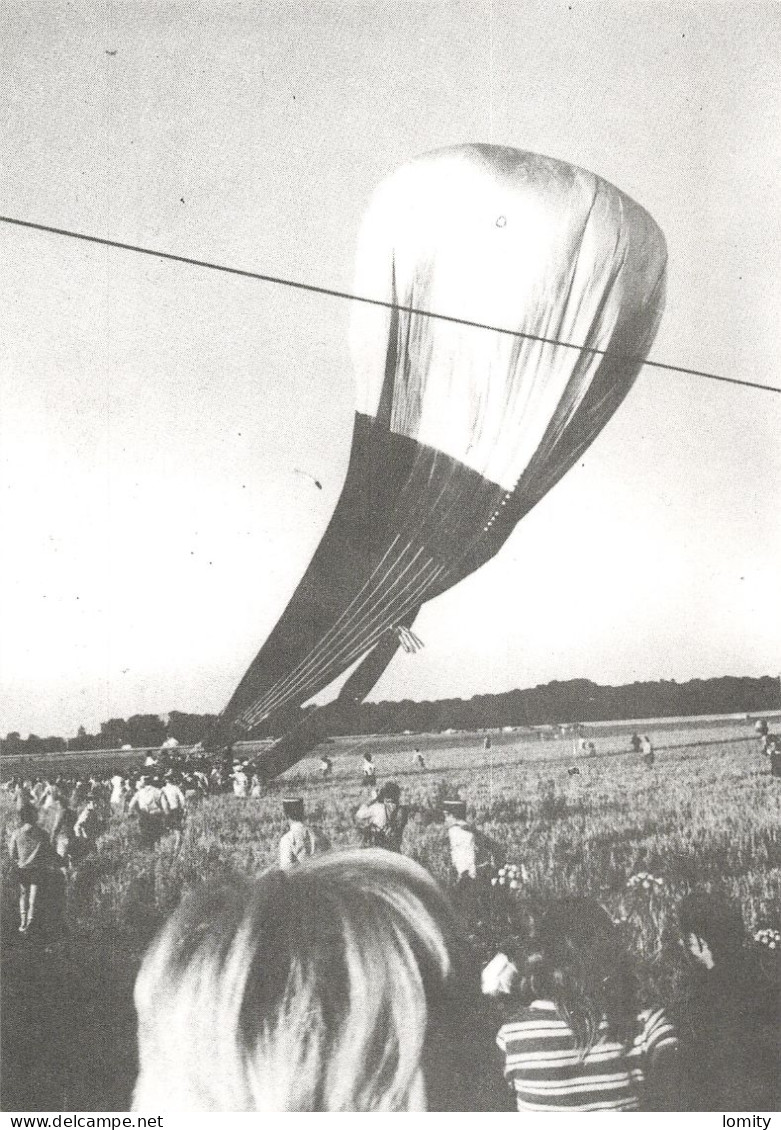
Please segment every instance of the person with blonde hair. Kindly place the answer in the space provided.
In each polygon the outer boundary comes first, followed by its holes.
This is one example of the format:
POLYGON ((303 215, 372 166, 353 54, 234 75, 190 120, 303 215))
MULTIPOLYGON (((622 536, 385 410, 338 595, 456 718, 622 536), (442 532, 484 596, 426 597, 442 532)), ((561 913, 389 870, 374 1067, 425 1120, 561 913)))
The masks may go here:
POLYGON ((428 1109, 427 1065, 438 1032, 447 1031, 445 983, 451 976, 454 929, 448 904, 429 874, 415 862, 382 850, 352 850, 309 859, 290 871, 271 870, 255 881, 240 879, 206 887, 183 902, 147 952, 134 988, 138 1016, 139 1072, 132 1103, 135 1110, 226 1112, 231 1111, 407 1111, 428 1109))

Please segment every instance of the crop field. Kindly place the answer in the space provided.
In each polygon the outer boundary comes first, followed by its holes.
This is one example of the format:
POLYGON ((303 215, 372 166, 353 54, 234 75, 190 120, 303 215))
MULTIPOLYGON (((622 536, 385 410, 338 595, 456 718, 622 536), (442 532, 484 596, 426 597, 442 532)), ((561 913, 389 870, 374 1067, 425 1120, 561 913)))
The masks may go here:
MULTIPOLYGON (((361 754, 372 751, 380 780, 395 778, 412 810, 402 847, 446 886, 451 882, 441 800, 457 796, 466 800, 471 820, 506 848, 509 861, 524 867, 525 881, 513 897, 531 900, 565 894, 592 895, 622 922, 649 1000, 668 1000, 676 989, 680 958, 669 940, 677 897, 691 888, 720 888, 739 900, 749 930, 781 926, 781 780, 771 778, 749 727, 714 723, 711 727, 679 727, 654 736, 658 759, 651 770, 627 750, 626 733, 595 737, 596 757, 574 754, 572 739, 545 740, 526 734, 494 734, 488 751, 482 734, 414 735, 333 740, 326 748, 335 765, 330 780, 321 780, 316 757, 302 761, 257 801, 223 796, 204 799, 190 815, 179 852, 165 838, 154 851, 141 850, 133 821, 112 820, 95 853, 68 880, 68 939, 48 954, 16 941, 15 891, 3 863, 3 1110, 127 1110, 136 1067, 131 985, 146 944, 185 892, 201 881, 236 870, 253 875, 275 864, 278 841, 284 830, 280 798, 290 792, 305 798, 309 823, 323 833, 334 848, 356 844, 352 813, 366 796, 360 773, 361 754), (629 877, 644 870, 663 881, 651 891, 627 887, 629 877), (416 747, 424 754, 426 769, 413 765, 416 747)), ((8 803, 2 813, 7 829, 14 824, 8 803)))

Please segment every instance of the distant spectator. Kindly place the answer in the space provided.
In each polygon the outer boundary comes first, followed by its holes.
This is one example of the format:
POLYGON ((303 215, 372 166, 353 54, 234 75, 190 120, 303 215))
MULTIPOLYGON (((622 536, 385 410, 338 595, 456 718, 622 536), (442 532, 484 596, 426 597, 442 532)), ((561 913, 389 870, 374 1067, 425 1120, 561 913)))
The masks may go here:
POLYGON ((416 747, 414 754, 413 760, 413 764, 418 768, 422 770, 426 770, 426 765, 424 757, 420 749, 416 747))
POLYGON ((125 809, 124 786, 124 777, 118 772, 112 775, 110 782, 111 790, 109 800, 111 812, 116 816, 120 816, 124 815, 125 809))
POLYGON ((714 894, 698 893, 682 898, 677 909, 679 940, 689 968, 675 1011, 682 1049, 682 1110, 699 1111, 740 1110, 775 1111, 779 1109, 778 1042, 780 1010, 779 983, 766 978, 746 946, 747 939, 740 910, 735 903, 714 894))
POLYGON ((180 842, 186 816, 187 803, 185 795, 181 787, 181 779, 178 773, 170 769, 166 775, 166 779, 161 788, 161 794, 167 809, 164 819, 167 832, 174 832, 177 844, 180 842))
POLYGON ((332 775, 333 763, 331 758, 325 753, 320 755, 320 760, 319 767, 322 778, 325 779, 332 775))
POLYGON ((74 835, 79 847, 79 854, 84 855, 94 850, 97 838, 101 830, 101 821, 96 806, 96 802, 93 797, 89 797, 74 824, 74 835))
POLYGON ((73 859, 74 826, 77 815, 69 808, 65 804, 59 787, 55 786, 51 788, 50 801, 40 817, 41 825, 47 831, 50 843, 56 854, 64 866, 68 866, 73 859))
POLYGON ((369 751, 363 754, 362 765, 362 773, 364 784, 373 785, 376 780, 376 768, 374 764, 372 755, 369 751))
POLYGON ((51 848, 48 835, 37 823, 37 812, 33 805, 28 803, 20 808, 18 813, 19 827, 12 833, 9 843, 9 852, 19 889, 19 914, 20 918, 19 933, 26 935, 32 928, 39 910, 39 893, 45 888, 47 871, 56 869, 58 862, 51 848))
POLYGON ((768 748, 768 754, 770 761, 770 775, 776 778, 781 778, 781 740, 775 737, 771 742, 768 748))
POLYGON ((653 745, 648 735, 644 735, 642 742, 643 760, 645 765, 649 768, 653 767, 655 760, 655 753, 653 745))
POLYGON ((143 845, 149 847, 153 846, 166 830, 167 802, 161 790, 159 780, 154 777, 147 779, 143 777, 139 779, 139 789, 132 798, 128 806, 128 815, 137 814, 139 819, 139 829, 143 845))
POLYGON ((33 785, 31 779, 25 779, 17 785, 14 794, 14 802, 17 812, 21 812, 24 807, 31 806, 35 809, 35 804, 32 789, 33 785))
POLYGON ((408 809, 400 804, 400 789, 396 782, 391 781, 384 784, 373 801, 360 806, 355 814, 355 821, 361 836, 364 847, 381 847, 391 851, 400 852, 403 833, 407 823, 409 814, 408 809))
POLYGON ((71 793, 68 804, 73 811, 80 812, 87 799, 89 790, 87 781, 83 778, 78 778, 71 793))
POLYGON ((490 735, 484 739, 483 747, 485 751, 490 751, 492 744, 490 735))
POLYGON ((250 789, 249 794, 251 799, 260 799, 264 794, 264 787, 260 776, 255 772, 250 779, 250 789))
POLYGON ((249 778, 244 769, 241 763, 237 763, 232 772, 233 790, 234 796, 241 798, 247 798, 249 794, 250 783, 249 778))
POLYGON ((505 1021, 496 1039, 505 1056, 505 1076, 514 1090, 518 1109, 539 1112, 677 1110, 677 1039, 672 1025, 662 1010, 641 1009, 623 941, 606 911, 593 900, 569 898, 555 901, 534 926, 527 952, 516 962, 506 961, 497 972, 506 990, 505 1021))
POLYGON ((634 732, 630 739, 630 743, 632 750, 635 754, 639 754, 641 750, 642 746, 642 741, 638 733, 634 732))

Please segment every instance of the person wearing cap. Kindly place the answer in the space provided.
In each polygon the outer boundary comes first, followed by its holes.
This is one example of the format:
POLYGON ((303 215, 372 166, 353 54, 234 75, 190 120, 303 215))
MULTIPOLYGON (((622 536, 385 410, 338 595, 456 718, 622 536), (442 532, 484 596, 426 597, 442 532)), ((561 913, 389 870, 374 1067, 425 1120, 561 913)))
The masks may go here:
POLYGON ((304 824, 305 815, 303 798, 283 798, 282 805, 284 814, 288 821, 288 830, 281 838, 279 846, 280 869, 289 870, 298 866, 308 858, 316 854, 317 848, 316 837, 310 828, 304 824))
POLYGON ((396 782, 390 781, 382 786, 373 800, 360 806, 355 814, 355 819, 364 847, 379 847, 400 853, 403 834, 409 816, 409 809, 400 803, 400 788, 396 782))
POLYGON ((364 784, 373 785, 376 779, 376 769, 371 752, 365 752, 363 756, 362 765, 362 771, 364 784))

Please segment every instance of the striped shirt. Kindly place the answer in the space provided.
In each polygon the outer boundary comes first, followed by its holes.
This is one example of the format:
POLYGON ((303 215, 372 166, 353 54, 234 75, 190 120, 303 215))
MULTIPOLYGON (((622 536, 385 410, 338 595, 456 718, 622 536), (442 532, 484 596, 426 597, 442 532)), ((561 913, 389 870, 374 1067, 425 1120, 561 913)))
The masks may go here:
POLYGON ((559 1016, 555 1005, 549 1001, 535 1001, 499 1030, 496 1043, 505 1055, 505 1077, 514 1090, 518 1109, 529 1111, 630 1111, 639 1109, 640 1097, 646 1077, 660 1049, 674 1049, 678 1042, 674 1028, 662 1010, 640 1012, 637 1023, 637 1033, 631 1043, 626 1046, 609 1037, 606 1020, 601 1023, 595 1044, 580 1061, 573 1032, 559 1016))

